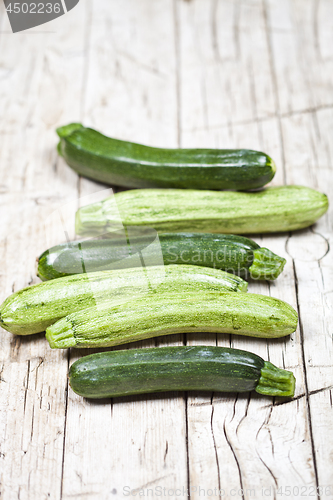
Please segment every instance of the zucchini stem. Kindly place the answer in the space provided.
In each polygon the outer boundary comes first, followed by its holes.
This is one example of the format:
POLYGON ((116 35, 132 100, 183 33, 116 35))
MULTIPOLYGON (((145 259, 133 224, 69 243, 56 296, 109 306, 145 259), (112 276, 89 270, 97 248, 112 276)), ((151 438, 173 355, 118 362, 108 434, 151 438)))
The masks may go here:
POLYGON ((87 236, 96 236, 101 235, 107 231, 107 224, 106 217, 104 211, 104 206, 102 202, 97 203, 85 206, 76 212, 75 221, 75 228, 76 234, 87 236))
POLYGON ((295 378, 292 372, 282 369, 278 368, 269 362, 265 361, 264 367, 261 370, 261 376, 259 380, 258 384, 255 390, 260 394, 271 396, 294 396, 295 386, 295 378))
POLYGON ((51 329, 48 328, 46 331, 46 338, 48 341, 51 348, 57 348, 64 349, 76 346, 76 340, 74 336, 74 332, 72 323, 68 317, 64 317, 55 323, 51 329))
POLYGON ((254 260, 252 264, 249 269, 250 273, 252 279, 265 280, 273 280, 277 278, 283 270, 286 260, 266 248, 258 248, 253 251, 254 256, 254 260))
POLYGON ((83 126, 83 125, 79 123, 71 123, 71 124, 57 128, 56 131, 58 135, 60 138, 64 138, 70 135, 74 132, 84 127, 83 126))
MULTIPOLYGON (((74 132, 84 127, 79 123, 71 123, 69 125, 57 128, 56 131, 60 139, 65 138, 70 135, 74 132)), ((63 156, 62 150, 62 146, 61 139, 60 141, 57 145, 57 151, 59 155, 59 156, 63 156)))

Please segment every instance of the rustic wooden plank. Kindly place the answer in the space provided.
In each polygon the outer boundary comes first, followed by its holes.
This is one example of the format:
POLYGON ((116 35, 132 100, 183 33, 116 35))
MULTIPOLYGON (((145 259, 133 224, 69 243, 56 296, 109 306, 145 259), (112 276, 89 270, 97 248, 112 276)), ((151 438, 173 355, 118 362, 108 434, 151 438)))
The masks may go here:
MULTIPOLYGON (((289 6, 270 1, 269 19, 273 27, 271 35, 273 42, 275 72, 281 76, 281 64, 288 66, 287 73, 293 74, 293 78, 286 77, 287 86, 278 85, 279 99, 281 103, 281 111, 288 114, 280 120, 284 147, 287 183, 302 184, 316 188, 328 194, 330 199, 332 180, 332 148, 329 139, 333 127, 332 112, 332 46, 325 43, 327 34, 327 23, 323 14, 328 17, 331 7, 330 2, 322 2, 309 2, 300 9, 300 2, 290 2, 289 6), (289 24, 293 26, 294 38, 288 48, 283 39, 289 24), (280 30, 274 29, 274 22, 281 13, 280 30), (290 60, 283 61, 282 53, 287 51, 291 53, 290 60), (293 59, 297 46, 299 58, 295 68, 293 59), (290 82, 296 87, 300 86, 296 92, 291 91, 290 82), (303 82, 296 81, 296 73, 303 82), (286 105, 286 93, 290 104, 286 105), (293 11, 292 17, 288 7, 293 11), (301 111, 292 116, 297 110, 301 111)), ((332 308, 331 298, 332 280, 332 256, 330 243, 332 227, 331 210, 310 229, 293 233, 287 243, 286 249, 293 261, 300 321, 303 360, 306 377, 305 382, 305 392, 311 424, 310 432, 312 443, 317 486, 321 488, 322 496, 333 497, 333 491, 322 490, 332 483, 332 472, 331 461, 327 459, 327 450, 333 450, 330 438, 332 431, 331 417, 332 411, 331 405, 327 401, 330 393, 326 388, 332 386, 332 358, 331 319, 328 313, 332 308), (323 421, 327 426, 323 433, 323 421), (328 440, 323 436, 329 436, 328 440)))
MULTIPOLYGON (((310 487, 315 485, 315 476, 313 467, 311 442, 309 438, 309 424, 306 405, 302 355, 300 347, 300 334, 298 330, 291 338, 267 342, 233 336, 231 342, 224 336, 220 336, 218 345, 230 346, 255 352, 277 365, 293 371, 297 379, 296 394, 297 402, 287 405, 275 406, 273 401, 253 395, 249 397, 213 398, 211 402, 208 398, 192 398, 189 403, 189 448, 191 484, 203 484, 208 488, 220 486, 231 499, 234 490, 243 489, 249 491, 253 487, 259 492, 264 487, 271 487, 275 489, 286 486, 305 486, 310 487), (208 434, 209 422, 211 422, 211 434, 208 447, 204 456, 198 443, 202 435, 208 434), (301 477, 295 475, 290 456, 299 464, 302 471, 301 477), (213 464, 207 469, 202 465, 208 461, 213 464)), ((272 249, 288 261, 283 274, 276 282, 271 284, 251 283, 249 288, 251 292, 269 294, 286 301, 297 308, 292 260, 285 250, 286 235, 274 236, 254 239, 262 245, 272 249)), ((187 335, 192 343, 212 342, 216 339, 197 338, 187 335)))
POLYGON ((139 2, 127 0, 121 8, 115 4, 110 8, 110 3, 100 0, 97 8, 92 11, 91 41, 89 71, 85 89, 84 118, 88 124, 103 130, 105 134, 119 138, 159 146, 165 145, 170 147, 175 145, 176 104, 175 100, 176 78, 175 69, 173 12, 171 0, 161 0, 153 5, 144 0, 139 2), (152 20, 156 20, 156 30, 151 29, 152 20), (97 33, 96 29, 103 30, 97 33))
POLYGON ((328 0, 302 2, 298 0, 268 0, 267 5, 267 15, 271 33, 274 53, 274 64, 277 80, 280 108, 281 113, 287 114, 320 107, 332 106, 332 95, 333 63, 331 51, 332 45, 328 43, 332 35, 330 29, 331 23, 332 3, 328 0))
MULTIPOLYGON (((70 201, 75 209, 78 196, 93 195, 106 187, 77 177, 55 154, 55 126, 79 119, 113 136, 159 146, 187 146, 246 147, 266 150, 275 160, 279 168, 273 184, 292 183, 304 184, 327 192, 332 184, 332 15, 331 0, 279 0, 242 2, 223 0, 177 0, 108 2, 103 0, 94 3, 82 0, 73 12, 53 22, 56 34, 32 35, 23 33, 10 38, 7 17, 0 17, 0 103, 1 113, 0 184, 1 233, 9 236, 0 246, 2 297, 34 281, 34 258, 51 238, 56 242, 65 235, 52 211, 70 201), (47 217, 48 235, 40 224, 41 214, 47 217)), ((67 354, 50 350, 42 335, 16 340, 6 332, 1 332, 0 446, 0 491, 3 498, 86 498, 122 498, 125 485, 138 492, 157 487, 182 490, 190 485, 190 497, 204 496, 227 498, 262 498, 262 487, 274 498, 278 487, 307 487, 305 497, 313 498, 316 486, 323 488, 321 498, 333 498, 333 492, 323 489, 332 483, 332 290, 332 211, 311 229, 290 235, 254 236, 257 241, 287 258, 286 270, 275 284, 251 283, 249 290, 282 298, 300 309, 301 327, 290 339, 268 342, 233 336, 187 335, 187 343, 228 345, 251 350, 277 364, 293 370, 297 377, 296 398, 289 403, 253 395, 194 395, 184 400, 182 394, 118 399, 93 403, 66 392, 67 354)), ((180 336, 134 344, 140 346, 179 344, 180 336)), ((88 351, 72 350, 70 363, 88 351)))
MULTIPOLYGON (((87 123, 111 136, 158 146, 177 146, 177 118, 175 40, 173 9, 173 1, 165 0, 158 2, 128 0, 122 3, 106 0, 91 4, 91 28, 89 46, 89 63, 85 92, 83 120, 87 123)), ((99 403, 86 401, 69 391, 67 415, 64 462, 63 499, 79 495, 85 498, 122 498, 127 491, 161 487, 171 489, 186 487, 187 473, 185 404, 182 394, 116 399, 99 403)), ((130 345, 140 347, 180 343, 181 336, 177 335, 170 339, 149 340, 130 345)), ((103 186, 85 180, 80 180, 80 195, 92 194, 103 186)), ((82 350, 71 350, 70 363, 89 352, 82 350)))
MULTIPOLYGON (((37 281, 35 274, 35 259, 39 252, 45 249, 46 237, 43 222, 58 206, 77 196, 77 176, 63 163, 58 161, 55 148, 56 140, 54 129, 80 113, 76 98, 81 86, 84 57, 84 32, 82 28, 85 10, 83 5, 75 11, 76 16, 68 15, 53 23, 54 33, 25 32, 11 36, 8 21, 4 16, 2 28, 5 32, 0 38, 0 66, 1 70, 0 105, 1 109, 0 126, 2 141, 0 153, 1 189, 1 212, 6 214, 1 221, 1 264, 1 301, 12 292, 37 281)), ((60 498, 66 401, 67 355, 62 352, 51 351, 42 334, 24 338, 15 337, 1 330, 1 358, 3 362, 0 399, 1 459, 1 496, 8 499, 15 498, 60 498)))
POLYGON ((321 391, 310 393, 311 415, 313 435, 314 437, 314 447, 317 459, 317 463, 319 484, 319 490, 321 494, 321 498, 333 498, 332 483, 332 451, 333 447, 332 430, 332 399, 333 395, 331 389, 321 391))
MULTIPOLYGON (((328 213, 309 229, 293 233, 288 241, 287 250, 294 262, 294 271, 297 282, 298 302, 301 315, 301 325, 303 344, 303 353, 306 370, 306 390, 312 424, 313 443, 317 465, 318 484, 322 488, 332 484, 333 476, 328 455, 332 450, 332 411, 330 389, 333 385, 332 366, 333 353, 332 342, 332 317, 330 313, 333 307, 332 294, 333 283, 332 228, 332 207, 330 207, 328 213)), ((296 183, 300 177, 302 184, 310 185, 326 193, 331 198, 333 176, 330 150, 328 146, 328 139, 333 127, 333 110, 320 110, 283 119, 283 127, 286 138, 286 160, 289 165, 287 175, 289 182, 296 183), (306 150, 300 148, 300 144, 309 144, 306 150)), ((332 491, 329 497, 333 496, 332 491)))
POLYGON ((259 2, 201 1, 197 0, 190 2, 179 2, 179 7, 181 23, 180 36, 181 51, 180 62, 181 87, 180 92, 182 132, 183 139, 197 130, 210 128, 213 133, 215 128, 241 121, 251 121, 271 116, 274 112, 274 96, 272 83, 269 72, 269 57, 265 44, 264 20, 262 14, 262 7, 259 2))
MULTIPOLYGON (((279 169, 272 184, 281 185, 284 180, 284 147, 280 119, 269 116, 279 112, 279 100, 277 95, 271 48, 267 34, 267 13, 260 1, 238 6, 235 2, 212 2, 208 11, 206 2, 182 3, 180 9, 181 83, 181 142, 184 147, 243 147, 266 150, 275 160, 279 169), (219 23, 220 32, 230 37, 225 45, 230 51, 229 60, 216 56, 218 44, 214 32, 214 21, 219 23), (228 31, 233 24, 233 11, 238 8, 237 25, 234 30, 238 35, 232 39, 228 31), (228 87, 236 98, 224 94, 223 78, 230 81, 228 87), (216 90, 203 93, 206 84, 216 90), (194 94, 196 98, 194 107, 190 99, 194 94), (229 107, 233 101, 235 108, 231 113, 229 107), (242 72, 242 78, 234 78, 242 72), (229 28, 223 29, 224 22, 229 28)), ((192 497, 200 497, 200 491, 193 486, 200 484, 213 497, 218 489, 222 490, 224 498, 250 498, 253 487, 257 496, 266 488, 276 489, 291 486, 317 487, 311 437, 309 433, 310 424, 306 400, 300 330, 288 339, 268 342, 233 336, 218 336, 218 344, 249 350, 276 364, 292 370, 297 377, 296 402, 278 406, 272 401, 253 395, 226 397, 204 397, 199 395, 188 400, 190 481, 192 497), (294 460, 302 472, 295 476, 294 460), (204 456, 201 451, 201 442, 206 442, 204 456)), ((293 264, 285 248, 288 235, 254 238, 261 244, 288 258, 284 275, 274 284, 250 283, 250 291, 272 295, 285 300, 297 308, 293 264)), ((193 345, 203 343, 211 344, 216 342, 215 336, 201 336, 187 335, 187 342, 193 345)))
MULTIPOLYGON (((293 234, 288 242, 287 248, 290 255, 294 260, 294 270, 297 281, 298 302, 300 311, 304 358, 306 370, 306 392, 312 424, 311 430, 316 461, 318 485, 324 487, 332 483, 332 469, 328 464, 327 450, 332 450, 332 442, 326 438, 332 434, 331 414, 332 410, 328 397, 330 393, 324 389, 332 384, 331 368, 332 362, 331 320, 327 313, 332 307, 330 292, 332 288, 332 257, 329 248, 331 228, 331 217, 330 212, 315 225, 313 231, 307 230, 293 234), (327 425, 323 433, 323 421, 327 425)), ((282 120, 283 134, 285 146, 287 182, 302 184, 326 191, 332 183, 332 159, 330 142, 328 138, 332 128, 332 113, 330 109, 314 110, 321 107, 332 106, 332 46, 326 44, 326 22, 322 13, 329 14, 329 2, 317 2, 311 5, 316 8, 312 17, 309 14, 310 1, 303 10, 297 9, 296 21, 300 27, 292 43, 302 43, 302 62, 291 71, 298 71, 303 85, 307 86, 303 91, 289 92, 289 111, 301 108, 309 108, 308 112, 282 120)), ((280 45, 285 37, 281 34, 273 33, 276 45, 279 44, 280 64, 286 64, 282 59, 280 45)), ((279 86, 279 92, 283 101, 285 88, 279 86)), ((272 11, 272 20, 277 18, 272 11)), ((274 3, 276 9, 281 8, 274 3)), ((333 493, 328 491, 330 498, 333 493)))

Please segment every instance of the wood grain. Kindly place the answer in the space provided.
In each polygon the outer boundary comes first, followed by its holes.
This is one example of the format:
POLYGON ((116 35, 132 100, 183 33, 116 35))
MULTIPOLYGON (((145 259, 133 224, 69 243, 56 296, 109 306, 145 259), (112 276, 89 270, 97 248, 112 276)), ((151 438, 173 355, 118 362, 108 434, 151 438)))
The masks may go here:
MULTIPOLYGON (((0 2, 0 209, 1 213, 0 276, 2 299, 21 288, 35 282, 35 257, 50 244, 74 236, 71 219, 76 208, 109 187, 79 177, 56 155, 55 127, 78 119, 112 136, 156 146, 177 147, 240 147, 263 150, 275 159, 278 169, 272 185, 299 184, 314 187, 331 196, 333 147, 333 9, 331 0, 122 0, 81 0, 75 10, 41 28, 13 35, 0 2)), ((249 290, 286 300, 300 312, 299 328, 290 338, 266 341, 227 335, 176 335, 133 344, 129 347, 188 343, 227 346, 250 350, 295 373, 297 384, 293 401, 256 395, 177 393, 89 402, 75 395, 67 385, 68 365, 88 351, 74 349, 69 352, 51 351, 42 334, 21 339, 1 330, 0 341, 0 499, 117 499, 135 496, 228 499, 286 498, 290 487, 292 498, 333 499, 333 374, 332 319, 333 301, 332 208, 313 228, 288 234, 252 236, 256 241, 288 259, 285 270, 276 283, 250 282, 249 290)))

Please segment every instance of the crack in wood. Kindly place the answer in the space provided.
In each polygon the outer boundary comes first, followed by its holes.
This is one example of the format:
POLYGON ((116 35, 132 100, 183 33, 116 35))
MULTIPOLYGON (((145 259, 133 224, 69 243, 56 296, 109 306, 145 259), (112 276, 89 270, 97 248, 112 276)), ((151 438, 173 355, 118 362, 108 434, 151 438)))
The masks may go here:
POLYGON ((316 453, 312 428, 311 413, 310 401, 309 394, 306 363, 304 345, 304 332, 303 327, 302 320, 300 316, 300 309, 298 289, 298 280, 296 268, 294 258, 293 261, 293 268, 295 283, 296 297, 297 309, 299 316, 299 325, 301 344, 301 352, 302 356, 305 388, 305 393, 307 412, 310 437, 315 478, 317 497, 318 500, 320 500, 319 489, 318 469, 317 466, 316 453))
POLYGON ((247 400, 246 407, 244 413, 244 414, 240 420, 236 428, 236 435, 238 435, 238 433, 240 426, 245 419, 247 418, 249 406, 251 398, 251 393, 249 393, 247 400))
MULTIPOLYGON (((230 127, 239 127, 248 125, 252 125, 258 122, 261 124, 274 119, 283 119, 294 118, 292 117, 303 115, 315 113, 322 110, 333 110, 333 104, 329 104, 327 105, 318 105, 317 107, 307 108, 300 110, 296 110, 285 113, 281 113, 277 111, 273 113, 267 114, 266 116, 260 117, 243 120, 236 120, 231 123, 229 120, 228 123, 213 124, 209 126, 209 131, 217 130, 230 129, 230 127)), ((191 133, 203 131, 207 129, 204 127, 194 127, 183 130, 187 133, 191 133)), ((331 163, 327 163, 327 168, 331 168, 331 163)), ((232 138, 232 133, 230 130, 230 135, 232 138)))
POLYGON ((191 499, 190 476, 190 467, 189 446, 189 426, 188 405, 188 395, 189 394, 185 393, 185 402, 184 400, 185 406, 185 440, 186 458, 186 462, 187 472, 186 470, 187 484, 188 498, 189 500, 191 499))
MULTIPOLYGON (((302 394, 284 401, 278 401, 273 403, 275 404, 261 406, 260 409, 270 408, 274 408, 275 407, 289 404, 299 400, 305 398, 307 395, 306 393, 302 393, 302 394)), ((310 397, 319 393, 327 391, 331 391, 333 388, 333 386, 329 386, 327 387, 326 387, 314 390, 308 392, 308 395, 310 397)))
POLYGON ((23 411, 25 415, 26 407, 27 394, 29 382, 30 368, 30 360, 28 360, 27 363, 27 371, 25 387, 24 402, 24 404, 23 411))
POLYGON ((273 442, 271 431, 269 427, 267 429, 269 436, 271 445, 272 453, 273 458, 275 453, 274 440, 273 442))
POLYGON ((2 382, 6 383, 6 381, 7 380, 3 379, 2 374, 4 370, 5 366, 3 362, 1 367, 0 374, 0 382, 2 382))
MULTIPOLYGON (((261 462, 267 470, 269 473, 271 477, 272 477, 276 487, 278 487, 278 481, 276 477, 275 476, 272 471, 262 458, 260 456, 257 450, 256 449, 257 455, 258 457, 261 462)), ((274 500, 276 499, 276 493, 273 489, 274 500)))
POLYGON ((140 68, 160 78, 164 79, 169 77, 169 74, 160 70, 159 69, 143 62, 137 59, 133 56, 132 55, 122 51, 118 51, 117 54, 121 57, 131 62, 140 68))
MULTIPOLYGON (((60 500, 63 498, 64 473, 65 460, 66 444, 66 436, 67 420, 68 402, 68 398, 69 380, 67 376, 65 395, 65 401, 64 422, 63 443, 62 463, 61 472, 60 493, 60 500)), ((67 349, 67 371, 69 371, 70 361, 70 351, 71 350, 67 349)))
POLYGON ((235 416, 236 410, 236 406, 238 399, 238 395, 239 397, 238 392, 233 403, 233 409, 231 419, 230 421, 232 422, 235 416))
POLYGON ((168 452, 168 442, 166 439, 166 444, 165 449, 164 456, 163 460, 165 464, 166 461, 166 459, 168 452))
POLYGON ((153 485, 159 482, 164 479, 175 475, 172 473, 162 476, 161 476, 151 481, 149 481, 133 489, 131 489, 131 494, 134 495, 148 487, 153 485))
POLYGON ((34 426, 34 415, 35 405, 33 402, 32 407, 32 413, 31 411, 32 416, 31 425, 30 442, 32 442, 33 438, 34 426))
POLYGON ((241 489, 241 494, 242 500, 245 500, 244 491, 243 481, 241 468, 236 454, 231 442, 228 437, 226 429, 226 421, 224 420, 223 426, 223 430, 226 441, 232 453, 238 470, 239 478, 241 489))
MULTIPOLYGON (((312 233, 315 234, 319 235, 321 237, 325 240, 327 245, 327 249, 324 255, 322 255, 318 260, 318 264, 330 251, 330 242, 328 238, 323 235, 323 234, 318 231, 316 231, 314 230, 314 226, 312 226, 309 228, 312 233)), ((324 281, 323 284, 324 286, 324 281)))
POLYGON ((212 403, 211 418, 210 425, 212 438, 213 442, 215 457, 216 464, 217 468, 218 484, 219 498, 219 500, 221 500, 221 478, 219 461, 216 441, 214 433, 213 422, 214 410, 214 406, 212 403))

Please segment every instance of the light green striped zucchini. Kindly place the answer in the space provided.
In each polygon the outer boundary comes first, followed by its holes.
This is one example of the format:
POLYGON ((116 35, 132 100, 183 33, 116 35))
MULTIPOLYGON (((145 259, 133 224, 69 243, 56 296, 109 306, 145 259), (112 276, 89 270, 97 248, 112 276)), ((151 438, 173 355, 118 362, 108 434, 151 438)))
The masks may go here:
POLYGON ((247 282, 237 276, 216 269, 184 265, 172 265, 168 266, 154 266, 147 268, 133 268, 82 274, 59 278, 28 287, 13 294, 4 301, 0 308, 0 325, 5 329, 15 334, 26 335, 44 331, 47 327, 59 319, 75 311, 94 306, 108 300, 115 304, 136 296, 144 295, 150 292, 170 293, 194 291, 200 295, 204 291, 224 292, 222 291, 243 292, 247 291, 247 282))
POLYGON ((161 232, 195 232, 241 234, 279 232, 300 229, 311 225, 328 210, 328 201, 327 196, 311 188, 297 186, 285 186, 264 189, 258 192, 247 193, 243 192, 170 189, 140 189, 121 192, 100 202, 80 208, 76 215, 76 232, 80 235, 94 235, 116 230, 122 227, 141 226, 149 226, 161 232))
POLYGON ((287 303, 272 297, 255 294, 240 294, 228 292, 221 293, 191 292, 180 294, 168 294, 157 292, 151 296, 139 297, 116 306, 112 303, 105 303, 102 307, 85 309, 69 315, 46 329, 46 336, 52 348, 85 347, 100 347, 113 346, 167 334, 193 332, 230 333, 267 338, 275 338, 285 336, 296 330, 298 317, 296 311, 287 303))

